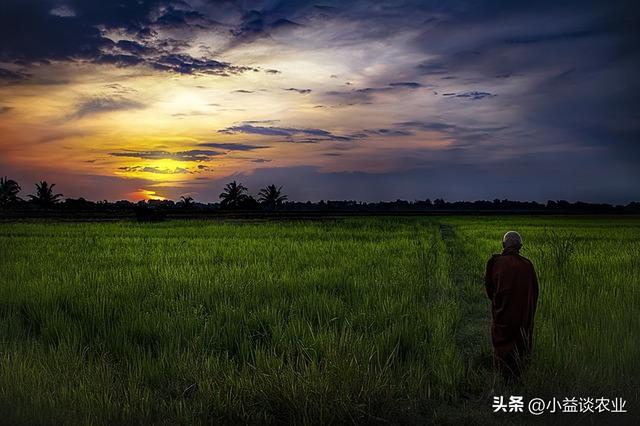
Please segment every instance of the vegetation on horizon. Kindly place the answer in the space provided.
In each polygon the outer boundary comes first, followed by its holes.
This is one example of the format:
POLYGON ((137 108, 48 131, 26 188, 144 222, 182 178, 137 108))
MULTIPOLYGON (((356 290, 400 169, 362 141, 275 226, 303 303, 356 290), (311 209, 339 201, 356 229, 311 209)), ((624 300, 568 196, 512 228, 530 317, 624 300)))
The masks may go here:
POLYGON ((45 181, 36 184, 36 193, 29 196, 31 202, 26 202, 19 197, 20 187, 16 182, 5 177, 0 179, 0 207, 5 210, 28 210, 34 207, 48 210, 54 208, 67 211, 136 212, 150 208, 165 211, 179 210, 191 212, 208 212, 217 210, 260 211, 272 212, 277 210, 286 211, 397 211, 506 211, 609 214, 624 213, 640 213, 640 202, 631 202, 626 205, 615 205, 604 203, 569 202, 564 200, 550 200, 545 203, 530 201, 516 201, 505 199, 448 202, 441 198, 409 201, 399 199, 391 202, 366 202, 350 200, 337 201, 327 200, 316 202, 290 201, 287 195, 282 192, 282 186, 271 184, 259 190, 256 198, 248 194, 248 188, 235 180, 227 184, 220 195, 221 203, 199 203, 191 195, 183 195, 177 203, 171 200, 144 200, 135 203, 127 200, 112 202, 106 200, 95 202, 82 198, 68 198, 61 202, 62 194, 53 194, 54 183, 50 185, 45 181))

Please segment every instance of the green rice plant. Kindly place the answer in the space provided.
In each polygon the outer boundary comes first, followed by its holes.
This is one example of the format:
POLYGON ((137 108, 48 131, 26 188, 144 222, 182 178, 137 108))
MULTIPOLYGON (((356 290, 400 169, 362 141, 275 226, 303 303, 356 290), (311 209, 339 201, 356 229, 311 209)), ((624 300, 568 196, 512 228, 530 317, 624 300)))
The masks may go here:
POLYGON ((6 424, 41 423, 144 424, 256 423, 489 423, 500 419, 491 416, 488 396, 492 386, 489 304, 481 282, 487 257, 500 250, 500 238, 506 230, 517 229, 525 237, 524 253, 537 267, 541 289, 534 339, 534 359, 526 380, 521 386, 503 391, 535 396, 552 396, 606 394, 638 401, 640 306, 638 252, 640 229, 636 218, 601 219, 512 216, 484 217, 419 217, 355 218, 320 221, 169 221, 154 223, 1 223, 0 233, 0 416, 6 424))

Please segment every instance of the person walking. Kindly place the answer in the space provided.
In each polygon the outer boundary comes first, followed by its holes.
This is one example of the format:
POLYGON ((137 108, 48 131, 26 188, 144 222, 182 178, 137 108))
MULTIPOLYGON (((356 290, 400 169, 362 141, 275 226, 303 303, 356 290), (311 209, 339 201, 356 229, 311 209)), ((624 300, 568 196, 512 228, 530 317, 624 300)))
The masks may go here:
POLYGON ((532 350, 534 323, 539 291, 537 276, 532 262, 519 254, 522 247, 522 239, 519 233, 514 231, 509 231, 503 236, 502 243, 503 249, 502 253, 493 255, 487 263, 484 283, 487 295, 491 302, 492 323, 491 328, 491 338, 493 349, 493 361, 494 371, 499 374, 507 381, 519 379, 529 360, 532 350))

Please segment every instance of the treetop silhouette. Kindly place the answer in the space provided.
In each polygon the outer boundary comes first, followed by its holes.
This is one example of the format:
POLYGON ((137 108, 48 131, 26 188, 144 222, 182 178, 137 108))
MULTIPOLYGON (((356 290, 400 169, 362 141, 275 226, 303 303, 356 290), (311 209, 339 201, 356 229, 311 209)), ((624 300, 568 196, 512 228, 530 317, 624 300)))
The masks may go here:
POLYGON ((50 207, 56 204, 60 201, 62 194, 59 193, 57 194, 53 192, 53 188, 57 185, 54 183, 49 185, 46 181, 42 181, 36 184, 36 193, 32 195, 29 195, 30 200, 35 203, 44 208, 50 207))

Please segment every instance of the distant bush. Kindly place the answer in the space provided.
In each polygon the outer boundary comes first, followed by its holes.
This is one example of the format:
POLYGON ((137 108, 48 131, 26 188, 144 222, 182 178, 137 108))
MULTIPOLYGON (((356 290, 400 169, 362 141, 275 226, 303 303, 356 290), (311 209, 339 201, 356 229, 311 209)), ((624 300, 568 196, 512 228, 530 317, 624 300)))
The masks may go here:
POLYGON ((138 222, 155 222, 164 221, 167 215, 159 208, 155 206, 150 206, 146 204, 140 203, 134 208, 135 215, 138 222))

